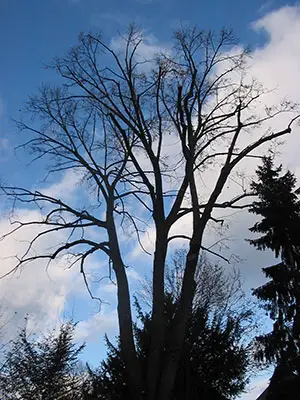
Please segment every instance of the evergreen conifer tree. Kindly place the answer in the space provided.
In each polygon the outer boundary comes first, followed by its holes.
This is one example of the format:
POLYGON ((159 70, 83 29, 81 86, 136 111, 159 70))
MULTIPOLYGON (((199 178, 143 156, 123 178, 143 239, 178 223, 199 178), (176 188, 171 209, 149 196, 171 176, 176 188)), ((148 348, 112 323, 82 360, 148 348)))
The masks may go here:
POLYGON ((60 327, 58 334, 53 331, 45 337, 38 338, 34 336, 30 337, 26 328, 22 329, 19 335, 12 345, 6 355, 5 360, 0 372, 0 400, 82 400, 82 394, 81 394, 84 377, 80 369, 80 365, 78 357, 84 346, 76 346, 73 341, 74 339, 74 325, 71 323, 66 323, 60 327))
POLYGON ((282 166, 274 167, 271 157, 265 157, 262 164, 257 171, 258 182, 252 182, 252 189, 258 196, 258 200, 253 203, 250 212, 262 216, 262 220, 254 224, 250 231, 261 234, 261 237, 248 241, 259 250, 271 249, 276 257, 280 259, 279 263, 262 269, 269 281, 256 289, 252 293, 264 302, 264 307, 274 322, 272 331, 267 334, 257 337, 257 351, 256 356, 259 361, 276 362, 275 372, 271 381, 270 389, 276 385, 278 390, 278 383, 289 377, 298 376, 300 372, 300 361, 299 357, 300 345, 300 213, 300 202, 298 198, 299 190, 296 190, 296 177, 289 171, 282 175, 282 166))

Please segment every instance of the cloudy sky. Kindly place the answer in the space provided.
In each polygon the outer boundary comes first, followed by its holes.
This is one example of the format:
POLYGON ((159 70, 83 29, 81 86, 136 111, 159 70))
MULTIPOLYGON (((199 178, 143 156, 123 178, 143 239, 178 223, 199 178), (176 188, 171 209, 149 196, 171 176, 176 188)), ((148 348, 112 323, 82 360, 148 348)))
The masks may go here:
MULTIPOLYGON (((93 0, 0 0, 0 46, 1 52, 0 75, 0 178, 2 183, 21 183, 25 186, 42 188, 49 193, 67 197, 73 201, 77 194, 79 182, 78 177, 70 172, 57 181, 42 182, 42 176, 36 164, 28 165, 30 157, 22 152, 14 152, 15 146, 25 139, 18 135, 12 119, 19 119, 28 95, 33 94, 43 82, 56 82, 56 77, 42 66, 57 56, 62 55, 75 43, 79 32, 100 31, 114 43, 117 32, 122 32, 131 21, 143 27, 149 39, 147 51, 152 52, 161 47, 169 47, 172 31, 179 23, 198 24, 201 28, 218 30, 225 26, 233 28, 242 46, 250 45, 252 50, 251 65, 253 73, 272 91, 272 103, 286 97, 300 103, 300 4, 278 0, 262 1, 212 0, 208 2, 193 0, 186 2, 178 0, 112 0, 108 2, 93 0)), ((114 335, 116 331, 115 285, 107 283, 101 286, 101 297, 108 302, 98 311, 98 304, 90 300, 77 269, 66 269, 67 260, 61 259, 48 268, 40 262, 29 265, 22 271, 0 282, 0 292, 2 296, 2 315, 11 321, 6 331, 7 337, 11 337, 28 313, 32 329, 40 329, 66 318, 73 318, 79 322, 77 332, 78 339, 87 341, 88 345, 85 356, 94 363, 105 354, 102 344, 104 333, 114 335)), ((247 292, 263 282, 261 267, 268 264, 271 255, 258 253, 244 242, 248 234, 247 229, 251 224, 251 218, 244 214, 233 218, 228 235, 231 239, 231 251, 239 255, 242 261, 239 266, 244 280, 244 287, 247 292)), ((32 228, 0 241, 1 274, 11 268, 13 261, 11 257, 24 251, 28 237, 34 233, 32 228)), ((282 147, 279 159, 300 178, 299 141, 300 128, 296 128, 282 147)), ((0 198, 0 235, 5 233, 11 228, 6 200, 0 198)), ((254 400, 266 384, 266 377, 259 377, 251 386, 251 393, 244 395, 243 400, 254 400)), ((105 261, 94 258, 90 262, 90 270, 94 273, 95 279, 106 273, 105 261)), ((39 217, 38 210, 23 208, 16 210, 17 218, 27 220, 39 217)), ((38 250, 47 249, 55 244, 59 237, 40 242, 38 250)), ((132 286, 139 278, 142 272, 132 268, 128 270, 132 286)), ((129 257, 137 262, 140 254, 135 248, 129 257)), ((276 127, 283 127, 285 120, 276 120, 276 127)), ((95 283, 94 290, 100 291, 95 283)))

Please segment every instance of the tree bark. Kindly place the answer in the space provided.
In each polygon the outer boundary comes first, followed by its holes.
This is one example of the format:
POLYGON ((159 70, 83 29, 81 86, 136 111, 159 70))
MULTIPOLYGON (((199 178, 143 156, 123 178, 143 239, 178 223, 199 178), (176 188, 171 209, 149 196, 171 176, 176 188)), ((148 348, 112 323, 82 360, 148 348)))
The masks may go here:
POLYGON ((197 242, 191 242, 190 248, 187 256, 186 269, 184 276, 182 292, 177 312, 171 326, 171 335, 164 365, 158 398, 160 400, 166 400, 170 398, 174 385, 183 345, 189 315, 192 308, 192 304, 195 286, 194 276, 198 260, 199 253, 201 248, 202 234, 200 231, 197 242))
POLYGON ((165 294, 164 285, 164 276, 167 251, 167 232, 162 226, 158 226, 157 233, 156 247, 154 256, 153 273, 153 302, 151 326, 151 338, 147 370, 148 400, 156 400, 157 391, 162 363, 162 356, 165 339, 166 321, 165 322, 164 305, 165 294))
POLYGON ((119 323, 120 343, 122 358, 126 366, 125 371, 131 395, 133 400, 142 400, 144 391, 142 377, 141 369, 138 362, 134 341, 131 307, 129 286, 127 277, 119 246, 114 219, 113 214, 113 209, 112 204, 108 207, 107 218, 108 232, 111 251, 111 257, 116 278, 118 291, 117 292, 118 305, 117 310, 119 323))

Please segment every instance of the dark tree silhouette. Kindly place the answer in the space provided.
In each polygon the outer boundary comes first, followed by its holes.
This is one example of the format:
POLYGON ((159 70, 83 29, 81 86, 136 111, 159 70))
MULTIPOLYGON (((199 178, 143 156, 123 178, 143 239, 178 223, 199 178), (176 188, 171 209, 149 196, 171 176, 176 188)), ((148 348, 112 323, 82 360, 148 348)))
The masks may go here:
MULTIPOLYGON (((197 399, 207 400, 211 399, 220 400, 231 399, 242 392, 248 380, 252 363, 252 355, 250 331, 255 329, 255 324, 253 307, 245 297, 242 291, 239 276, 236 272, 229 274, 220 266, 211 263, 205 258, 199 262, 196 272, 196 288, 194 296, 192 312, 188 322, 188 328, 172 395, 172 399, 184 400, 197 399)), ((127 385, 124 385, 124 365, 122 361, 119 343, 115 346, 106 338, 106 343, 108 352, 107 357, 96 371, 89 370, 90 378, 86 387, 85 396, 86 400, 99 399, 115 400, 130 399, 130 393, 127 385)), ((182 249, 177 251, 166 269, 166 289, 164 311, 166 318, 168 335, 173 316, 176 311, 185 264, 186 251, 182 249)), ((136 298, 136 308, 138 312, 138 321, 134 330, 138 356, 144 377, 146 374, 148 353, 150 348, 151 314, 143 311, 138 300, 136 298)), ((138 299, 148 306, 151 302, 151 286, 147 280, 138 299)))
MULTIPOLYGON (((221 400, 232 399, 243 391, 248 381, 247 374, 250 362, 250 353, 249 348, 243 346, 241 339, 243 329, 241 325, 243 320, 227 317, 225 321, 221 321, 218 317, 210 317, 205 310, 200 307, 195 307, 188 321, 188 328, 172 393, 172 400, 183 400, 197 399, 206 400, 221 400)), ((102 362, 98 370, 90 372, 90 380, 84 393, 84 400, 122 400, 131 399, 129 389, 125 382, 124 370, 125 366, 122 360, 119 345, 115 346, 106 338, 108 352, 107 359, 102 362)), ((134 327, 138 358, 142 369, 142 375, 146 376, 147 359, 149 355, 151 324, 151 315, 142 313, 138 305, 140 325, 134 327)), ((173 301, 172 296, 166 295, 164 311, 167 319, 167 333, 169 333, 170 324, 177 306, 173 301)), ((164 349, 166 355, 168 349, 164 349)))
POLYGON ((143 51, 143 35, 131 26, 127 35, 120 37, 121 50, 110 45, 99 35, 80 35, 79 44, 64 57, 56 59, 52 66, 62 80, 62 87, 43 86, 38 95, 30 99, 28 109, 35 122, 23 120, 18 124, 29 138, 24 147, 34 154, 36 160, 45 157, 51 162, 50 172, 55 173, 71 169, 82 177, 82 185, 94 195, 80 204, 53 196, 45 191, 13 186, 2 187, 15 205, 38 205, 42 217, 35 221, 15 221, 11 233, 31 225, 40 226, 41 232, 31 240, 28 250, 18 257, 12 272, 29 262, 44 259, 51 261, 66 253, 71 254, 73 266, 77 261, 87 285, 86 261, 93 253, 102 252, 108 259, 116 279, 121 352, 132 399, 167 400, 172 392, 185 340, 195 289, 194 277, 200 251, 212 251, 204 248, 203 237, 209 223, 220 224, 215 210, 246 207, 242 200, 250 194, 243 189, 234 197, 226 190, 226 186, 236 167, 248 157, 258 157, 254 152, 265 144, 290 133, 292 124, 297 117, 294 105, 286 101, 279 105, 262 107, 265 91, 259 83, 247 76, 247 51, 241 50, 231 32, 223 29, 218 35, 193 28, 181 29, 174 34, 174 47, 148 58, 143 51), (151 319, 150 350, 148 354, 146 380, 142 377, 134 338, 130 294, 126 270, 126 262, 119 235, 120 227, 135 232, 136 245, 142 244, 141 236, 150 224, 155 234, 152 275, 153 290, 151 319), (168 333, 164 311, 166 259, 171 240, 187 239, 188 248, 180 296, 168 333), (54 232, 65 233, 65 242, 42 254, 33 251, 38 241, 54 232), (290 122, 277 131, 270 129, 271 120, 281 112, 290 113, 290 122), (203 188, 201 177, 215 162, 216 177, 207 193, 203 188), (172 228, 186 217, 190 218, 190 234, 172 235, 172 228), (171 138, 176 145, 176 154, 168 155, 168 142, 171 138))
POLYGON ((253 203, 250 212, 262 216, 262 220, 249 229, 253 232, 263 234, 259 238, 250 240, 250 243, 260 250, 271 249, 276 257, 282 259, 278 264, 263 268, 264 273, 269 280, 267 283, 253 291, 254 295, 262 300, 265 308, 274 322, 272 331, 268 334, 257 337, 257 357, 259 361, 275 362, 276 366, 269 390, 269 398, 279 398, 279 387, 283 379, 288 379, 287 387, 291 385, 290 378, 296 384, 295 378, 300 374, 300 360, 299 356, 300 346, 300 219, 300 202, 298 198, 299 190, 295 190, 296 177, 289 171, 282 175, 282 167, 275 168, 271 157, 266 157, 257 171, 258 181, 251 184, 252 188, 257 194, 259 199, 253 203))
POLYGON ((14 400, 18 399, 25 400, 80 400, 84 377, 80 368, 78 357, 84 346, 76 347, 73 342, 73 335, 74 325, 70 323, 61 326, 58 335, 53 332, 46 336, 41 338, 28 336, 26 328, 22 329, 19 335, 10 348, 5 357, 4 363, 1 369, 0 380, 0 387, 1 399, 6 400, 14 400))

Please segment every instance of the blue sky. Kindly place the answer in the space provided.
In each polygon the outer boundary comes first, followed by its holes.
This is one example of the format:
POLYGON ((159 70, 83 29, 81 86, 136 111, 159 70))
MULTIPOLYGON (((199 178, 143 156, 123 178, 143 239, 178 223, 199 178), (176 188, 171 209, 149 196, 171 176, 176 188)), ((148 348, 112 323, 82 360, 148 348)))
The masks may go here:
MULTIPOLYGON (((177 27, 179 23, 198 24, 204 29, 220 30, 223 26, 232 28, 242 43, 256 45, 264 40, 264 35, 255 33, 250 28, 250 23, 273 9, 277 9, 286 3, 278 0, 265 2, 257 0, 243 2, 234 0, 201 2, 195 0, 189 1, 187 8, 182 1, 170 0, 165 1, 153 0, 123 0, 106 2, 95 0, 0 0, 0 45, 1 53, 0 74, 1 78, 0 95, 3 104, 2 119, 2 131, 12 132, 16 128, 10 119, 18 119, 28 96, 36 93, 36 89, 44 82, 56 82, 56 76, 51 71, 43 69, 54 57, 62 55, 76 42, 79 32, 100 31, 108 38, 125 29, 129 23, 135 22, 149 32, 154 34, 158 41, 170 42, 173 29, 177 27)), ((11 174, 18 174, 19 166, 14 162, 10 166, 11 174)), ((12 150, 15 138, 10 138, 12 150)), ((31 174, 35 174, 34 168, 31 174)))
POLYGON ((54 57, 65 53, 76 41, 78 33, 82 31, 100 31, 109 36, 123 30, 128 23, 135 21, 144 28, 154 33, 159 40, 169 40, 173 29, 181 22, 193 24, 197 24, 205 29, 212 29, 217 30, 225 26, 232 27, 242 42, 249 44, 256 44, 259 39, 249 28, 250 23, 272 9, 278 8, 286 3, 278 0, 267 2, 256 0, 243 2, 235 0, 200 2, 196 0, 189 1, 186 7, 182 1, 170 0, 125 0, 121 1, 75 0, 0 0, 0 46, 2 54, 0 68, 1 78, 1 93, 5 100, 5 105, 8 115, 15 115, 22 106, 27 94, 34 92, 37 86, 45 80, 49 81, 49 75, 41 67, 54 57))
MULTIPOLYGON (((5 161, 9 165, 10 177, 20 178, 19 169, 30 160, 23 154, 17 153, 17 160, 8 156, 8 151, 12 152, 15 145, 19 143, 19 138, 11 135, 15 130, 15 126, 11 119, 19 119, 28 96, 36 93, 38 87, 44 82, 51 83, 56 82, 56 75, 43 67, 55 57, 63 55, 72 46, 76 43, 79 32, 102 32, 105 37, 109 38, 124 30, 129 23, 135 22, 149 33, 154 34, 157 41, 168 43, 171 39, 173 29, 177 27, 179 23, 197 24, 204 29, 220 30, 223 26, 232 28, 241 42, 249 45, 256 46, 264 42, 265 36, 262 32, 259 34, 250 28, 251 23, 270 11, 285 6, 285 2, 277 0, 267 2, 256 0, 247 1, 227 0, 216 0, 208 2, 200 2, 196 0, 189 1, 187 8, 182 1, 172 0, 122 0, 117 1, 79 0, 0 0, 0 47, 2 56, 0 66, 0 99, 2 104, 1 123, 2 127, 1 134, 5 136, 10 135, 9 146, 6 145, 5 153, 0 149, 3 158, 1 162, 5 161)), ((31 178, 37 179, 37 171, 34 166, 28 168, 31 178)), ((2 180, 7 178, 2 175, 2 180)), ((20 179, 24 182, 24 176, 20 179)))
MULTIPOLYGON (((41 170, 45 165, 26 167, 30 157, 22 152, 14 152, 14 146, 20 142, 20 136, 16 134, 16 129, 12 119, 19 119, 28 95, 34 94, 42 82, 56 83, 57 79, 53 72, 42 68, 56 56, 63 55, 76 41, 79 32, 101 31, 108 40, 124 30, 129 23, 135 22, 156 39, 156 43, 162 45, 170 42, 173 30, 180 23, 197 25, 204 29, 220 30, 223 26, 233 28, 242 45, 250 45, 253 50, 253 56, 258 75, 271 86, 280 85, 280 94, 298 100, 297 85, 291 78, 295 71, 299 71, 300 55, 297 45, 299 37, 297 27, 300 22, 300 10, 296 3, 276 0, 272 1, 263 1, 213 0, 206 2, 195 0, 186 1, 172 0, 112 0, 108 2, 96 0, 0 0, 0 47, 1 53, 0 74, 0 178, 2 182, 21 182, 25 185, 34 186, 41 177, 41 170), (287 71, 287 79, 282 79, 283 71, 287 71), (279 49, 284 53, 281 58, 278 54, 279 49), (252 24, 258 21, 255 31, 252 24)), ((11 283, 13 289, 31 300, 22 304, 22 297, 8 301, 9 306, 18 308, 20 317, 26 311, 24 304, 28 306, 35 317, 33 322, 38 326, 43 320, 40 316, 44 313, 49 320, 61 315, 72 316, 81 321, 81 336, 89 342, 87 355, 93 362, 104 352, 99 339, 103 337, 104 331, 115 332, 114 298, 116 290, 111 286, 105 287, 106 295, 112 305, 105 308, 105 316, 96 314, 97 305, 88 299, 78 273, 68 271, 68 275, 56 271, 52 277, 53 282, 57 279, 58 284, 53 283, 53 288, 43 295, 35 288, 47 282, 43 272, 36 273, 35 282, 28 276, 11 283), (70 285, 76 288, 75 293, 69 290, 70 285), (42 304, 41 296, 46 297, 42 304)), ((286 148, 283 158, 297 175, 300 171, 300 165, 298 161, 299 145, 294 142, 286 148)), ((254 269, 244 267, 243 274, 247 290, 261 281, 260 268, 254 269)), ((253 259, 251 250, 239 242, 243 249, 242 257, 246 260, 253 259)), ((236 237, 244 237, 244 232, 237 221, 234 227, 236 237)), ((0 229, 7 230, 8 223, 4 211, 0 223, 0 229)), ((269 257, 260 253, 260 262, 263 266, 269 257)), ((11 242, 5 248, 14 251, 15 243, 11 242)), ((67 184, 75 180, 74 176, 67 176, 67 184)), ((24 210, 25 216, 34 210, 24 210)), ((132 279, 136 279, 132 270, 132 279)), ((247 397, 248 400, 256 397, 247 397)))

